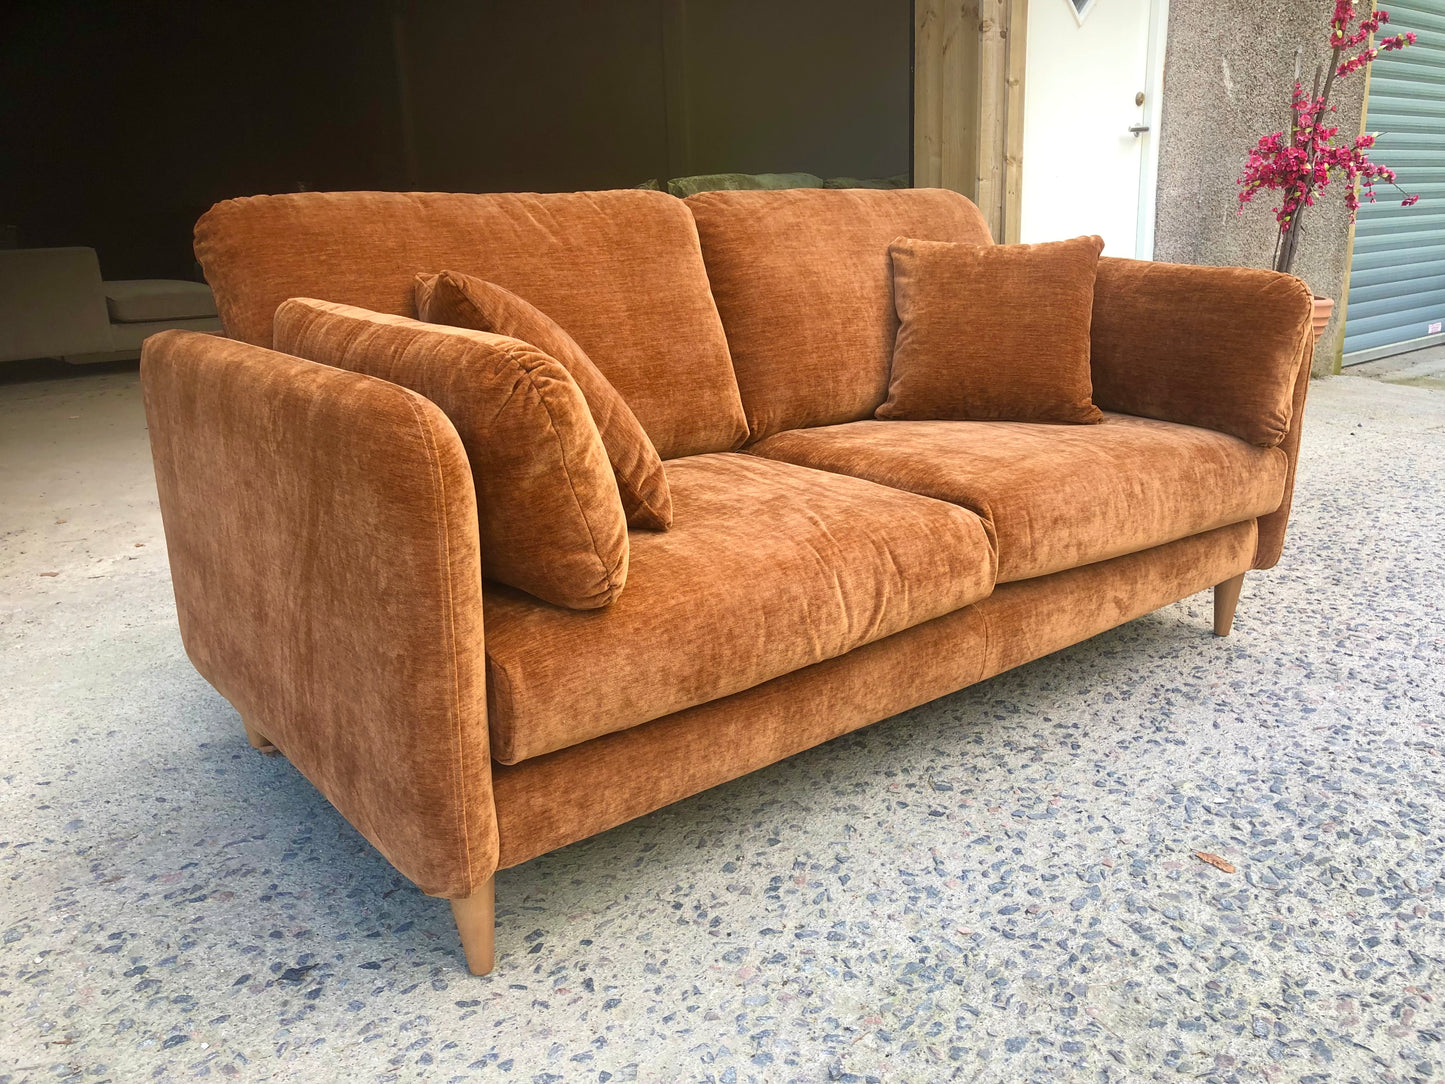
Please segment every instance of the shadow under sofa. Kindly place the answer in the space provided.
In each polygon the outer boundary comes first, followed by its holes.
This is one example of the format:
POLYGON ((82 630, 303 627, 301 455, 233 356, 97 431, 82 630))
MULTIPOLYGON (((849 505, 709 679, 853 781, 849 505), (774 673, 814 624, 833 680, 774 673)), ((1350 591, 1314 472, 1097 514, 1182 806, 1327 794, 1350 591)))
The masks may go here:
POLYGON ((198 222, 195 243, 229 338, 170 331, 148 341, 141 372, 183 643, 197 670, 238 709, 253 746, 279 749, 381 853, 426 893, 451 899, 470 969, 493 967, 493 874, 1213 587, 1216 634, 1228 634, 1244 573, 1278 561, 1288 515, 1310 359, 1310 294, 1297 279, 1268 272, 1101 260, 1095 290, 1090 367, 1103 425, 878 421, 896 328, 886 247, 897 236, 989 244, 983 218, 966 198, 944 190, 709 192, 686 199, 635 190, 547 195, 309 193, 225 201, 198 222), (662 458, 677 513, 670 531, 631 530, 627 586, 601 610, 569 611, 484 579, 474 470, 451 419, 432 401, 394 383, 271 350, 274 315, 287 298, 309 297, 413 317, 412 276, 445 268, 482 277, 524 296, 568 330, 629 404, 662 458))

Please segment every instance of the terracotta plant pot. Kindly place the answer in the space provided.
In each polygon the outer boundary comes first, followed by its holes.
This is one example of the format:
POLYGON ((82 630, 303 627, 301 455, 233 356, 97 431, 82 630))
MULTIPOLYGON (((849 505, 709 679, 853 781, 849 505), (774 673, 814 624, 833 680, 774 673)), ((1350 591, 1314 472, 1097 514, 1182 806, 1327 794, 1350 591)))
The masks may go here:
POLYGON ((1323 334, 1330 320, 1335 302, 1330 298, 1314 296, 1313 301, 1313 333, 1316 340, 1323 334))

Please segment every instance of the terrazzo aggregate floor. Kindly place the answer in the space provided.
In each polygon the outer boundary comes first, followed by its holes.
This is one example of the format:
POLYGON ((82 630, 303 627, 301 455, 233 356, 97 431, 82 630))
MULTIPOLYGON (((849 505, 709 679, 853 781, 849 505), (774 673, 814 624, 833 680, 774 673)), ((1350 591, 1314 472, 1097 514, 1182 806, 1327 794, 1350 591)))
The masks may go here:
POLYGON ((284 760, 253 753, 231 708, 192 671, 178 638, 133 371, 0 387, 0 704, 6 753, 0 765, 0 1082, 189 1080, 682 1081, 1445 1082, 1445 392, 1341 377, 1313 386, 1292 536, 1279 568, 1247 578, 1233 637, 1210 636, 1208 594, 498 876, 498 969, 486 979, 466 974, 447 908, 404 883, 284 760), (1233 875, 1193 857, 1198 850, 1224 857, 1233 875))

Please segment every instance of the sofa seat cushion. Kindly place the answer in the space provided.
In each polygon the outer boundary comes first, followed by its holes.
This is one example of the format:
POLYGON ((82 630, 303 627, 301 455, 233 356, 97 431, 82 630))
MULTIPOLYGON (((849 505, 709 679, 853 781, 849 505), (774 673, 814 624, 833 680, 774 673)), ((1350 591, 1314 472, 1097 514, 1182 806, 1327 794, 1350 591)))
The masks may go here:
POLYGON ((958 504, 983 516, 996 536, 1000 583, 1026 579, 1130 553, 1271 512, 1282 500, 1287 462, 1282 451, 1256 447, 1220 432, 1107 412, 1101 425, 1069 426, 1013 422, 918 421, 867 421, 782 433, 751 446, 753 454, 853 476, 958 504))
POLYGON ((510 588, 485 585, 487 679, 492 756, 505 763, 516 762, 635 725, 748 688, 968 605, 992 591, 996 560, 982 520, 958 506, 852 478, 737 453, 720 452, 665 463, 675 510, 674 526, 669 532, 632 531, 627 589, 607 609, 583 613, 547 605, 510 588))
POLYGON ((210 287, 203 283, 181 280, 145 279, 141 280, 111 280, 103 283, 109 318, 112 323, 141 323, 212 318, 217 317, 217 307, 210 287))

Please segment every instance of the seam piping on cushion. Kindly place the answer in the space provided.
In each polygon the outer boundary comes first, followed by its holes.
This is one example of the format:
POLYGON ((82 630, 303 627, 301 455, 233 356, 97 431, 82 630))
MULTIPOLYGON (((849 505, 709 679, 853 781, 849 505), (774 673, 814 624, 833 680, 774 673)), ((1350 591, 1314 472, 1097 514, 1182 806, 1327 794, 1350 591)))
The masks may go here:
MULTIPOLYGON (((503 666, 494 663, 489 655, 486 660, 489 688, 496 688, 498 693, 499 709, 498 714, 504 714, 515 719, 518 710, 510 676, 503 666), (505 713, 499 708, 505 699, 506 708, 505 713)), ((499 742, 494 744, 491 750, 491 758, 503 764, 516 761, 515 742, 505 746, 499 742)), ((488 722, 489 740, 491 733, 489 717, 488 722)))
MULTIPOLYGON (((578 513, 587 528, 592 545, 593 553, 602 572, 604 582, 607 586, 605 605, 615 600, 622 589, 622 585, 613 586, 614 578, 613 572, 608 570, 597 543, 596 532, 577 492, 577 488, 572 478, 568 455, 563 454, 562 458, 564 472, 567 477, 569 491, 572 495, 576 504, 578 513)), ((523 373, 547 416, 560 450, 565 447, 560 431, 549 405, 530 369, 525 366, 512 349, 508 348, 506 352, 508 357, 523 373)), ((550 357, 534 347, 538 355, 545 358, 550 357)), ((566 372, 565 367, 551 358, 560 367, 566 372)), ((625 537, 625 520, 624 516, 624 539, 625 537)), ((590 409, 587 417, 591 418, 590 409)), ((605 459, 605 446, 603 451, 605 459)), ((600 433, 598 438, 600 444, 600 433)))

